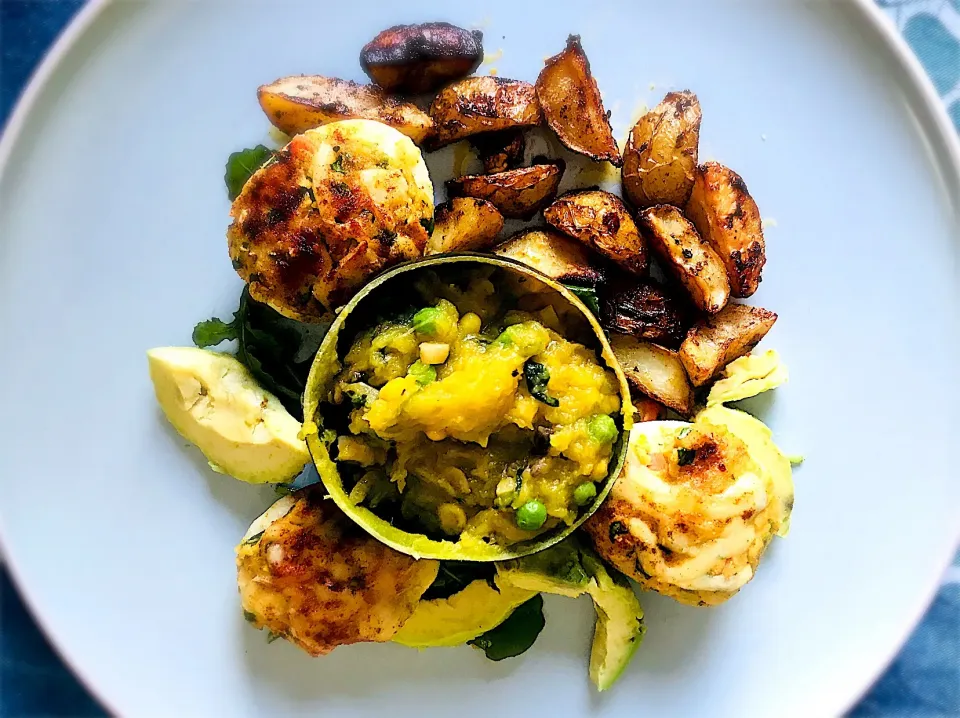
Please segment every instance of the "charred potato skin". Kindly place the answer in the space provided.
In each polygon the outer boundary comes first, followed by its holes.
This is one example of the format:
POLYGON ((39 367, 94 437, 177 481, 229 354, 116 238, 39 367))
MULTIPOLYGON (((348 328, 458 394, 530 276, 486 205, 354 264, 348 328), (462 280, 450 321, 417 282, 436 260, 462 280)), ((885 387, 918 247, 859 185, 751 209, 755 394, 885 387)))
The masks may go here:
POLYGON ((635 275, 645 275, 649 266, 649 256, 646 240, 641 235, 625 204, 615 195, 600 190, 570 191, 559 198, 544 211, 544 218, 549 224, 558 230, 581 241, 635 275))
POLYGON ((622 158, 603 104, 597 83, 591 72, 589 62, 582 48, 579 35, 570 35, 564 51, 546 60, 536 82, 536 92, 547 123, 567 148, 598 161, 608 161, 616 167, 622 166, 622 158))
POLYGON ((430 116, 414 105, 386 95, 381 88, 323 76, 288 76, 258 88, 258 100, 269 121, 279 130, 292 136, 329 123, 349 119, 365 119, 378 121, 393 127, 421 146, 433 134, 433 122, 430 116))
POLYGON ((504 225, 503 217, 493 204, 485 200, 471 197, 456 197, 438 206, 435 211, 435 224, 433 233, 427 244, 426 254, 433 254, 482 250, 493 246, 504 225))
POLYGON ((685 212, 703 237, 710 242, 724 263, 734 297, 745 298, 754 294, 759 285, 765 261, 765 243, 759 210, 744 181, 736 172, 716 162, 708 162, 699 166, 685 212))
POLYGON ((441 90, 431 104, 429 113, 435 126, 435 133, 429 147, 436 149, 456 141, 481 133, 536 126, 542 123, 543 117, 534 86, 527 82, 491 76, 468 77, 441 90))
POLYGON ((431 22, 413 25, 398 25, 384 30, 362 48, 360 59, 361 66, 372 81, 389 92, 420 94, 435 90, 448 82, 470 75, 483 60, 483 33, 479 30, 470 31, 445 22, 431 22))
POLYGON ((632 336, 670 348, 678 348, 692 323, 689 308, 666 291, 664 287, 651 278, 638 278, 629 282, 617 282, 605 294, 601 307, 601 323, 607 331, 632 336))
POLYGON ((633 337, 615 334, 611 334, 609 338, 612 350, 630 384, 631 388, 686 417, 690 416, 693 412, 695 396, 684 367, 677 352, 654 344, 641 341, 633 337), (654 377, 654 368, 660 376, 654 377))
POLYGON ((730 287, 725 267, 711 244, 698 234, 694 226, 676 207, 668 205, 657 205, 640 212, 637 220, 650 247, 666 271, 675 277, 687 290, 693 303, 698 309, 711 314, 719 312, 728 302, 730 295, 730 287))
POLYGON ((607 280, 605 271, 592 262, 587 250, 578 242, 547 228, 524 230, 514 235, 493 250, 494 254, 519 261, 562 283, 588 287, 596 287, 601 285, 607 280))
POLYGON ((551 163, 531 166, 488 175, 467 175, 447 182, 447 192, 452 197, 473 197, 486 200, 493 204, 504 217, 529 220, 541 209, 549 204, 555 196, 564 170, 564 164, 561 159, 551 163))
POLYGON ((700 105, 696 95, 689 91, 668 93, 656 108, 641 117, 631 131, 623 154, 622 185, 625 197, 635 207, 640 209, 659 204, 668 204, 684 207, 692 191, 697 170, 699 135, 702 117, 700 105))
POLYGON ((777 314, 766 309, 739 304, 729 304, 724 310, 714 316, 704 318, 690 329, 679 350, 679 357, 694 386, 702 386, 718 375, 727 364, 751 351, 769 331, 777 320, 777 314))
POLYGON ((471 142, 476 150, 483 165, 484 174, 489 174, 501 172, 519 167, 523 161, 526 144, 522 128, 480 134, 471 138, 471 142))

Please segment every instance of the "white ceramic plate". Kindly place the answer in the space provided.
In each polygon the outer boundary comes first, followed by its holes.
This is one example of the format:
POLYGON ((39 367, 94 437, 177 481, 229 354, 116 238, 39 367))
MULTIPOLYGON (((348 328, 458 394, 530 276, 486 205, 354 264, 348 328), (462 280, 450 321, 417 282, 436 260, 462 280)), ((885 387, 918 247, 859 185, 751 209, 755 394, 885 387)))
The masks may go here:
POLYGON ((132 715, 562 715, 811 716, 837 713, 850 705, 882 668, 921 613, 956 540, 960 483, 955 480, 957 321, 958 155, 954 139, 915 63, 865 2, 539 2, 224 2, 121 2, 88 6, 32 85, 4 140, 0 222, 0 437, 0 516, 6 557, 37 616, 72 665, 114 712, 132 715), (386 25, 441 18, 482 28, 500 74, 533 80, 544 57, 560 50, 568 32, 580 32, 621 138, 639 105, 653 105, 667 88, 692 88, 704 108, 701 159, 717 158, 742 173, 768 220, 769 265, 755 301, 782 316, 765 345, 780 349, 793 377, 762 409, 785 448, 808 456, 798 475, 792 535, 774 545, 757 578, 743 593, 718 610, 689 609, 647 594, 648 637, 628 673, 609 695, 594 694, 586 677, 591 610, 587 602, 547 600, 548 624, 536 647, 519 659, 493 665, 468 647, 417 652, 391 645, 351 646, 314 661, 284 643, 269 645, 241 619, 234 581, 233 545, 272 495, 215 474, 166 425, 154 403, 143 351, 154 345, 187 343, 195 321, 232 310, 241 285, 227 259, 224 235, 228 206, 221 175, 228 152, 266 140, 267 125, 254 99, 256 85, 290 73, 323 73, 362 80, 356 57, 362 44, 386 25))

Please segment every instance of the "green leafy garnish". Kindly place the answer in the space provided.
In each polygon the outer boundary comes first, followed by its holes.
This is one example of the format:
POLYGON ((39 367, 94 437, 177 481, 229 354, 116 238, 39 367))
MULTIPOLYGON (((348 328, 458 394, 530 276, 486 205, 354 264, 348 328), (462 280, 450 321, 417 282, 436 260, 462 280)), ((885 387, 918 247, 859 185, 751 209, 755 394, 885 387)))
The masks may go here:
POLYGON ((268 631, 266 642, 270 644, 279 639, 284 637, 282 634, 276 633, 272 631, 268 631))
POLYGON ((283 316, 268 306, 255 301, 249 295, 248 289, 244 288, 240 300, 239 307, 230 323, 215 318, 200 323, 194 328, 193 338, 198 347, 209 347, 231 338, 238 339, 237 359, 248 368, 262 387, 277 396, 289 412, 298 420, 302 420, 301 398, 313 359, 326 332, 329 324, 306 324, 283 316))
POLYGON ((256 618, 255 614, 251 612, 244 609, 243 612, 243 616, 246 621, 250 623, 256 623, 256 618))
POLYGON ((424 227, 428 235, 432 235, 435 226, 434 217, 426 218, 420 220, 420 224, 424 227))
POLYGON ((490 585, 495 587, 493 580, 495 573, 494 564, 486 563, 453 561, 441 561, 437 577, 420 599, 424 600, 445 599, 463 590, 468 585, 476 580, 486 580, 490 585))
POLYGON ((274 156, 274 152, 262 144, 255 147, 238 151, 229 155, 224 178, 229 199, 234 200, 239 195, 248 179, 269 160, 274 156))
POLYGON ((245 539, 242 543, 243 546, 248 546, 257 544, 260 540, 264 534, 264 531, 261 531, 245 539))
POLYGON ((482 649, 489 660, 497 661, 517 656, 529 649, 534 643, 545 625, 545 621, 542 610, 543 604, 542 597, 538 594, 519 607, 500 625, 472 640, 467 643, 482 649))
POLYGON ((343 166, 343 155, 337 155, 336 159, 330 166, 333 171, 338 173, 345 174, 346 172, 343 166))
POLYGON ((679 448, 677 450, 677 462, 679 466, 686 466, 691 464, 695 461, 697 453, 695 449, 679 448))
POLYGON ((524 375, 529 393, 536 399, 551 407, 555 407, 559 406, 559 400, 547 394, 547 387, 550 377, 549 371, 543 364, 529 360, 524 365, 524 375))
POLYGON ((598 295, 596 289, 592 287, 583 287, 565 284, 564 286, 572 293, 580 299, 590 310, 596 316, 600 316, 600 308, 598 295))
POLYGON ((613 521, 609 527, 609 537, 611 542, 616 542, 617 537, 621 535, 626 534, 629 532, 623 523, 619 521, 613 521))

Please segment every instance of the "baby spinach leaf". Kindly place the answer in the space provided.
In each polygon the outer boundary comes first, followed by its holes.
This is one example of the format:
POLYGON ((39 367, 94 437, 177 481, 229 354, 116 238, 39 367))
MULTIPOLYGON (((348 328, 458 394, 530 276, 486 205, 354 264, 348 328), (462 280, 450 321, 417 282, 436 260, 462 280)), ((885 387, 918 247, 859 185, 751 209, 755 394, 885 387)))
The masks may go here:
POLYGON ((261 144, 254 147, 229 154, 224 177, 229 199, 233 201, 240 193, 247 180, 274 155, 273 151, 261 144))
POLYGON ((547 387, 550 377, 549 371, 543 364, 529 360, 524 365, 524 375, 529 392, 536 399, 551 407, 555 407, 559 406, 559 400, 547 394, 547 387))
POLYGON ((468 642, 484 651, 487 658, 496 661, 520 655, 533 645, 545 625, 545 621, 542 610, 543 604, 542 597, 538 594, 517 608, 503 623, 478 637, 468 642))
POLYGON ((421 596, 421 600, 445 599, 463 590, 468 585, 476 580, 487 580, 492 586, 495 573, 494 564, 459 561, 441 561, 437 577, 425 593, 421 596))
POLYGON ((564 286, 572 293, 580 299, 590 310, 596 316, 600 317, 600 308, 598 294, 596 289, 592 287, 583 287, 565 284, 564 286))

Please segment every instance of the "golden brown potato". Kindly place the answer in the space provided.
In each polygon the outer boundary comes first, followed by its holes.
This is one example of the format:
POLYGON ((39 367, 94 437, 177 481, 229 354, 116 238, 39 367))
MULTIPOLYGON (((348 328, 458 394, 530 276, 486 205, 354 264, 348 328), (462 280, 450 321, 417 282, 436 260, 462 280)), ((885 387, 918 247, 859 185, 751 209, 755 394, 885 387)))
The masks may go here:
POLYGON ((679 356, 694 386, 700 386, 711 380, 730 362, 750 352, 770 330, 777 319, 777 314, 759 307, 752 307, 740 304, 729 304, 725 309, 716 315, 704 318, 690 329, 679 350, 679 356))
POLYGON ((536 91, 545 119, 563 144, 569 149, 598 161, 605 160, 618 167, 623 163, 596 81, 591 74, 589 62, 581 46, 579 36, 571 35, 563 52, 546 60, 536 82, 536 91))
POLYGON ((761 272, 766 260, 762 223, 758 208, 741 177, 734 171, 715 162, 707 162, 698 167, 692 191, 685 211, 703 238, 710 242, 725 265, 733 296, 740 298, 748 297, 755 293, 761 280, 761 272))
POLYGON ((638 209, 658 204, 671 204, 682 208, 691 194, 697 165, 699 134, 702 115, 697 96, 689 91, 668 93, 657 107, 640 118, 630 133, 623 155, 622 184, 625 198, 638 209))
POLYGON ((456 197, 438 206, 435 211, 435 226, 431 238, 428 240, 426 254, 432 254, 483 250, 493 245, 504 224, 503 217, 493 204, 485 200, 471 197, 456 197))
POLYGON ((634 423, 663 420, 667 415, 667 407, 652 399, 634 390, 631 393, 631 400, 635 410, 634 419, 634 423))
POLYGON ((667 406, 683 416, 688 416, 692 413, 694 402, 694 393, 677 352, 624 335, 612 334, 610 338, 611 347, 631 386, 658 402, 667 406))
POLYGON ((618 282, 605 293, 602 309, 602 325, 610 332, 633 336, 669 347, 677 347, 682 342, 691 323, 687 309, 684 304, 668 293, 664 287, 651 278, 631 278, 627 281, 618 282))
POLYGON ((388 91, 419 94, 432 91, 451 81, 471 74, 483 60, 483 33, 479 30, 467 30, 445 22, 431 22, 414 25, 398 25, 383 31, 361 49, 360 62, 365 73, 378 85, 388 91))
POLYGON ((637 275, 644 275, 648 268, 649 260, 647 246, 628 210, 620 198, 610 193, 599 190, 567 192, 544 211, 544 217, 548 223, 560 231, 581 241, 614 261, 628 271, 637 275))
POLYGON ((652 250, 658 258, 665 271, 674 276, 687 290, 695 306, 708 313, 717 313, 727 304, 730 294, 730 286, 723 263, 711 245, 697 233, 695 228, 675 206, 657 205, 641 212, 638 216, 638 222, 652 250))
POLYGON ((495 254, 516 260, 530 266, 556 281, 582 286, 596 286, 604 282, 606 278, 604 270, 591 263, 591 258, 587 250, 579 243, 550 229, 523 230, 492 250, 495 254))
POLYGON ((525 148, 525 138, 522 129, 514 129, 488 133, 482 133, 471 138, 471 142, 476 150, 483 165, 484 174, 496 173, 516 168, 522 164, 525 148))
POLYGON ((260 87, 258 91, 259 102, 271 123, 281 131, 291 136, 336 121, 348 119, 366 119, 378 121, 395 128, 418 144, 422 144, 433 132, 433 122, 430 116, 412 104, 387 96, 381 88, 323 76, 290 76, 260 87))
POLYGON ((430 115, 437 130, 430 146, 437 148, 479 133, 539 125, 543 118, 534 86, 526 82, 491 76, 467 78, 446 87, 437 95, 430 107, 430 115))
POLYGON ((280 499, 253 523, 237 549, 238 586, 245 618, 259 629, 265 628, 315 656, 326 654, 338 646, 356 643, 389 641, 414 611, 419 600, 437 576, 439 562, 414 559, 379 542, 348 518, 326 495, 322 487, 313 486, 280 499))
POLYGON ((528 220, 555 197, 565 167, 560 159, 552 163, 531 166, 488 175, 469 175, 448 181, 446 186, 450 196, 466 196, 484 199, 490 202, 506 217, 528 220))

